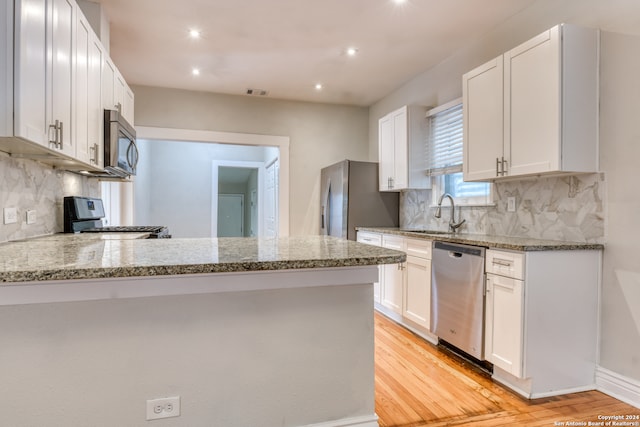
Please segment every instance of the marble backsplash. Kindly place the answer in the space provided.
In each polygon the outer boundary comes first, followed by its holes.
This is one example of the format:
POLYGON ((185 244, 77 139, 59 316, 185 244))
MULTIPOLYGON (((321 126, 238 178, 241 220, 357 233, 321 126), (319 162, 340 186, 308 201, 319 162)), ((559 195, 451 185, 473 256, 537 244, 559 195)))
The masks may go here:
POLYGON ((15 159, 4 153, 0 152, 0 214, 3 207, 14 207, 18 209, 17 223, 11 224, 5 224, 0 219, 0 242, 3 242, 56 233, 63 231, 63 197, 69 195, 81 195, 93 197, 100 197, 100 182, 96 179, 91 179, 75 174, 59 170, 32 160, 22 159, 15 159), (37 219, 35 224, 26 224, 26 214, 27 210, 36 210, 37 219))
MULTIPOLYGON (((495 183, 492 199, 487 206, 476 206, 462 207, 456 214, 456 221, 459 215, 467 221, 460 229, 460 233, 488 234, 495 235, 595 243, 604 243, 605 213, 604 201, 606 184, 604 174, 600 174, 524 179, 495 183), (516 212, 507 212, 507 197, 516 197, 516 212)), ((449 203, 445 199, 440 220, 433 217, 436 209, 433 205, 431 190, 411 190, 400 194, 400 227, 410 229, 447 230, 450 213, 449 203)))

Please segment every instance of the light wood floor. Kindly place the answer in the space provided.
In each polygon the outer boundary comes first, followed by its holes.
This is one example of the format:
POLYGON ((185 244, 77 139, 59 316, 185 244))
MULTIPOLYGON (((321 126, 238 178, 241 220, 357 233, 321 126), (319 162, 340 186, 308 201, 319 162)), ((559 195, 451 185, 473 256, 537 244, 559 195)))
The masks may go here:
POLYGON ((552 426, 570 422, 598 422, 598 415, 640 415, 640 410, 597 391, 593 391, 531 401, 522 398, 496 383, 492 382, 489 376, 470 366, 465 362, 441 350, 376 312, 375 317, 375 365, 376 409, 381 427, 460 426, 552 426))

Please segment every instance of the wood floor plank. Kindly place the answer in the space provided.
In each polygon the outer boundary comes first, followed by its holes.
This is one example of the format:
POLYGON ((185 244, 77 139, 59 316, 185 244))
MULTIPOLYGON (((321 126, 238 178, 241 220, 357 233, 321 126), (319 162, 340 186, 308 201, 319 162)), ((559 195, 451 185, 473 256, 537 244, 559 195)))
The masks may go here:
POLYGON ((473 367, 469 363, 438 348, 377 312, 375 316, 375 367, 376 409, 380 427, 466 426, 486 427, 507 426, 554 426, 554 422, 582 421, 586 423, 598 421, 598 415, 611 414, 638 415, 640 410, 597 391, 593 391, 533 400, 525 399, 495 382, 488 375, 473 367))

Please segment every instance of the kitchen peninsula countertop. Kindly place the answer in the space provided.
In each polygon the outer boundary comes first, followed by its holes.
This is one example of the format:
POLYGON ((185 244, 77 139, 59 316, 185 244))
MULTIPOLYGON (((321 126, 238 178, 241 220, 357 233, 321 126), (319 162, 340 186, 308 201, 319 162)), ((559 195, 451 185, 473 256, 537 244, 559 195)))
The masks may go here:
POLYGON ((377 248, 337 238, 318 236, 274 238, 205 238, 143 239, 143 234, 93 234, 60 234, 0 244, 0 280, 5 286, 22 282, 173 275, 240 272, 361 266, 403 262, 406 257, 404 253, 383 248, 377 248))
POLYGON ((570 250, 603 250, 605 245, 594 243, 570 242, 516 237, 442 232, 438 231, 430 232, 428 231, 381 227, 355 227, 359 231, 367 231, 379 233, 400 235, 408 237, 442 241, 444 242, 465 244, 518 251, 547 251, 570 250))

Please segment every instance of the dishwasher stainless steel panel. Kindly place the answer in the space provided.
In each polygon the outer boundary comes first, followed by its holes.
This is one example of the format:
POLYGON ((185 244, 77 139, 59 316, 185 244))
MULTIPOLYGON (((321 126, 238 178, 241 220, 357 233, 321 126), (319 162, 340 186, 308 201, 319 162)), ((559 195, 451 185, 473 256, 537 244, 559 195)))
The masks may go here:
POLYGON ((431 318, 431 332, 443 340, 480 360, 484 360, 484 266, 485 248, 473 246, 448 243, 436 241, 433 246, 432 261, 431 318))

